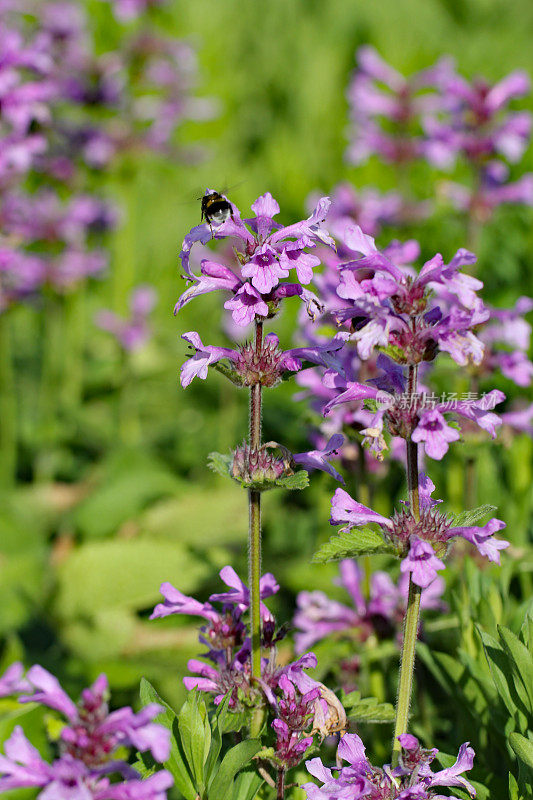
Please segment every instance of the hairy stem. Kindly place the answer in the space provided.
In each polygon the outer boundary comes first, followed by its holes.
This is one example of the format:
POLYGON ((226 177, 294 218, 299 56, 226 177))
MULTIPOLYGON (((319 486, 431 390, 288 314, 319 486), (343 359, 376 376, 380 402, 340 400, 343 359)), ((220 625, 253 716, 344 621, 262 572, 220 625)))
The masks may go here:
POLYGON ((276 787, 277 793, 277 800, 283 800, 285 791, 285 768, 281 766, 278 767, 276 787))
MULTIPOLYGON (((411 700, 415 659, 415 652, 419 621, 421 589, 412 580, 410 575, 408 599, 404 625, 403 645, 401 654, 396 713, 392 758, 392 766, 398 765, 401 748, 397 737, 407 732, 408 719, 411 700)), ((408 438, 407 443, 407 462, 406 466, 410 508, 414 517, 419 521, 418 452, 416 443, 408 438)), ((409 366, 408 387, 409 394, 415 394, 417 387, 417 366, 409 366)))
MULTIPOLYGON (((261 631, 260 598, 261 552, 261 496, 259 491, 249 489, 249 574, 251 639, 252 651, 251 655, 252 677, 259 679, 261 675, 261 631)), ((260 383, 256 383, 250 389, 250 428, 249 433, 251 450, 256 450, 261 446, 262 388, 260 383)), ((262 350, 263 324, 260 320, 255 322, 255 346, 256 354, 260 355, 262 350)))

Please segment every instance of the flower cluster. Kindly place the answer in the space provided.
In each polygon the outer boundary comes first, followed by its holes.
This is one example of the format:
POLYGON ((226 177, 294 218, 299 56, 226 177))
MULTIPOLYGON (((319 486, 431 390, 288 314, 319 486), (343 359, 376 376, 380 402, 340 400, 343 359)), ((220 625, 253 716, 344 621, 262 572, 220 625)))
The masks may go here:
POLYGON ((353 126, 348 158, 352 163, 359 164, 365 162, 371 155, 378 154, 385 162, 401 164, 432 153, 428 139, 421 127, 426 116, 444 107, 445 100, 439 90, 454 73, 450 59, 442 59, 431 67, 415 74, 407 79, 384 61, 371 46, 362 46, 357 52, 358 67, 348 89, 348 98, 353 126))
MULTIPOLYGON (((224 290, 232 294, 223 306, 230 311, 235 323, 245 327, 257 318, 269 318, 274 316, 282 300, 297 295, 305 302, 312 316, 320 308, 314 295, 303 287, 313 279, 313 268, 320 264, 320 259, 308 250, 313 250, 319 242, 334 246, 334 242, 321 224, 326 218, 330 203, 328 198, 321 198, 311 216, 306 220, 284 227, 273 219, 281 209, 270 193, 265 193, 252 204, 253 218, 242 220, 238 209, 231 204, 231 215, 224 221, 213 226, 213 222, 206 222, 192 229, 184 240, 180 255, 184 276, 192 284, 177 301, 175 313, 196 297, 217 290, 224 290), (190 253, 195 242, 205 244, 213 237, 217 239, 231 238, 235 244, 234 252, 236 263, 233 270, 225 264, 202 258, 199 276, 190 269, 190 253), (295 268, 298 283, 281 281, 295 268)), ((207 188, 206 196, 213 192, 207 188)))
POLYGON ((475 789, 462 775, 473 767, 474 752, 467 742, 461 745, 456 762, 450 767, 433 773, 430 765, 439 753, 436 749, 426 750, 421 747, 417 739, 409 734, 400 735, 401 754, 399 766, 386 765, 382 768, 374 767, 366 757, 364 744, 357 734, 346 734, 340 741, 337 752, 338 764, 343 760, 350 765, 337 768, 335 777, 331 768, 326 768, 319 757, 306 762, 307 771, 321 782, 321 787, 311 782, 302 785, 309 800, 335 800, 348 797, 354 800, 428 800, 432 798, 445 800, 444 796, 437 793, 440 787, 450 788, 459 787, 464 790, 473 798, 476 794, 475 789))
POLYGON ((404 508, 395 512, 392 517, 388 518, 357 502, 343 489, 337 489, 332 500, 330 524, 335 525, 344 524, 343 531, 348 531, 355 527, 362 527, 372 524, 379 526, 384 539, 402 560, 401 573, 410 573, 412 581, 422 588, 428 587, 437 577, 437 571, 444 568, 443 558, 447 555, 452 539, 462 537, 475 546, 481 555, 496 563, 500 563, 499 551, 508 547, 510 542, 493 538, 494 533, 506 527, 503 521, 493 518, 482 527, 454 525, 454 516, 444 514, 436 508, 442 501, 432 499, 431 495, 436 488, 427 475, 421 474, 419 478, 419 519, 415 517, 408 503, 404 503, 404 508))
POLYGON ((137 713, 127 706, 110 713, 108 705, 109 692, 106 676, 101 674, 91 687, 83 690, 78 704, 74 703, 61 687, 56 678, 40 666, 33 666, 23 678, 22 664, 14 664, 0 680, 0 694, 20 694, 19 701, 37 703, 59 712, 66 720, 61 729, 58 742, 59 756, 51 763, 46 762, 25 736, 21 727, 17 726, 11 736, 5 743, 5 755, 0 755, 0 792, 27 787, 40 788, 39 800, 68 797, 74 800, 127 800, 134 797, 138 800, 166 800, 166 791, 172 784, 172 776, 163 769, 144 780, 123 758, 123 748, 132 748, 141 752, 149 751, 157 763, 167 761, 170 750, 170 734, 166 728, 152 721, 163 708, 156 704, 150 704, 137 713), (116 774, 121 782, 112 782, 109 776, 116 774))

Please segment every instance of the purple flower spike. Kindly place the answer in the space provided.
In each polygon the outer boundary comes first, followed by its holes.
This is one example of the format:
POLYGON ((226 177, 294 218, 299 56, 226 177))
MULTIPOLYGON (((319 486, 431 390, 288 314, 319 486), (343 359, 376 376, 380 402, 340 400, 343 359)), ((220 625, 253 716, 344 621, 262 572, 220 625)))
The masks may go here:
POLYGON ((243 326, 251 324, 256 317, 274 316, 281 300, 291 296, 300 296, 312 315, 315 301, 301 284, 308 284, 313 276, 313 268, 319 265, 320 259, 308 250, 320 243, 334 248, 334 242, 322 226, 329 209, 329 198, 321 198, 309 219, 284 227, 273 219, 279 212, 279 206, 270 193, 265 193, 251 205, 256 217, 243 220, 238 209, 232 205, 232 214, 214 229, 207 222, 192 229, 185 238, 180 255, 185 277, 194 284, 181 295, 176 306, 176 312, 197 295, 224 288, 232 293, 232 297, 224 303, 224 307, 232 312, 234 323, 243 326), (194 275, 190 268, 191 250, 196 243, 205 244, 212 238, 236 240, 234 271, 225 265, 203 260, 200 276, 194 275), (296 284, 283 282, 294 268, 300 283, 296 284))
POLYGON ((413 582, 422 588, 426 588, 434 581, 437 576, 437 570, 444 569, 445 565, 440 559, 436 557, 431 544, 415 537, 413 537, 408 555, 402 562, 400 567, 402 572, 410 572, 413 582))

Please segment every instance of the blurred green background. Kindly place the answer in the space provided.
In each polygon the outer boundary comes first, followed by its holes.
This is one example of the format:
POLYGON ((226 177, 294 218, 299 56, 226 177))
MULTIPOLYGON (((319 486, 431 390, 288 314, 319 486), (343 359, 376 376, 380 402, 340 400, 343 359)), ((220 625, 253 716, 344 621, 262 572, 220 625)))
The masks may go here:
MULTIPOLYGON (((178 373, 187 349, 179 334, 197 329, 205 343, 225 345, 219 295, 201 296, 174 319, 171 309, 183 288, 177 256, 183 236, 200 220, 199 197, 207 187, 224 189, 244 214, 258 195, 270 190, 281 206, 280 220, 287 224, 307 216, 306 198, 314 189, 327 193, 342 179, 387 190, 395 187, 395 172, 375 160, 357 170, 344 162, 348 121, 345 93, 358 46, 371 42, 394 67, 407 75, 450 53, 465 76, 483 75, 494 82, 517 67, 533 73, 533 4, 527 0, 379 0, 292 0, 170 2, 152 15, 153 25, 196 46, 200 65, 197 96, 218 99, 219 115, 210 122, 185 122, 178 135, 184 148, 201 146, 205 156, 195 164, 152 156, 121 161, 91 186, 123 206, 124 221, 108 242, 112 257, 108 276, 53 304, 49 315, 21 306, 10 315, 9 330, 15 370, 18 461, 17 484, 3 489, 0 525, 0 625, 4 664, 16 657, 51 668, 73 692, 105 670, 120 701, 135 698, 141 674, 150 679, 170 702, 179 703, 187 659, 198 652, 195 625, 186 619, 149 623, 147 617, 159 597, 158 584, 167 579, 184 592, 204 598, 218 586, 217 571, 228 562, 245 578, 247 513, 245 492, 208 472, 205 456, 212 450, 226 451, 245 436, 248 398, 216 373, 184 390, 178 385, 178 373), (94 313, 104 306, 126 314, 129 291, 140 282, 153 283, 160 297, 153 318, 154 338, 126 361, 111 337, 93 326, 94 313)), ((271 605, 282 621, 292 618, 296 591, 306 588, 330 588, 336 569, 308 564, 317 544, 329 537, 329 500, 336 486, 328 476, 314 474, 309 490, 291 497, 273 493, 265 499, 264 571, 274 571, 283 588, 271 605)), ((478 461, 478 503, 492 502, 506 521, 515 559, 507 568, 506 608, 501 619, 520 618, 531 586, 532 442, 526 435, 502 442, 481 441, 467 452, 478 461)), ((483 232, 479 252, 486 299, 501 306, 533 291, 532 209, 503 209, 483 232)), ((264 437, 285 443, 294 453, 307 449, 307 405, 292 400, 295 386, 287 384, 265 395, 264 437)), ((465 220, 439 205, 434 217, 416 231, 426 257, 440 250, 447 260, 464 241, 465 220)), ((465 448, 458 447, 441 462, 429 465, 438 493, 456 511, 462 506, 465 448)), ((93 0, 86 4, 99 50, 120 49, 124 28, 115 23, 108 4, 93 0)), ((375 488, 375 508, 388 512, 403 491, 403 475, 394 466, 388 480, 375 488)), ((438 174, 428 166, 417 165, 410 176, 417 198, 433 198, 438 174)), ((285 348, 291 345, 298 308, 294 302, 274 324, 285 348)), ((451 590, 464 591, 464 561, 447 572, 451 590)), ((512 399, 526 393, 502 377, 497 384, 512 399)), ((516 177, 533 168, 532 148, 512 175, 516 177)), ((411 235, 414 231, 389 231, 380 238, 411 235)), ((518 105, 533 110, 531 96, 518 105)))

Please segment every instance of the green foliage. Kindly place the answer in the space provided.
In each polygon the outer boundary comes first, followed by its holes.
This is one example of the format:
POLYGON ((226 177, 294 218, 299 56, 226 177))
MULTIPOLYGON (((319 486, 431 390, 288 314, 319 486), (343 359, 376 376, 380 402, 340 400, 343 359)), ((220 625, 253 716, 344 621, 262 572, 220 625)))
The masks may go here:
MULTIPOLYGON (((227 727, 226 718, 233 716, 228 710, 229 695, 218 707, 212 719, 208 715, 207 707, 201 694, 195 690, 189 693, 186 702, 177 715, 159 696, 151 684, 143 678, 141 682, 140 693, 142 704, 157 702, 165 709, 155 719, 171 731, 171 756, 164 766, 173 776, 177 787, 187 800, 218 800, 223 797, 232 800, 252 800, 263 782, 255 771, 245 769, 261 748, 260 740, 245 739, 222 753, 222 736, 227 727)), ((146 776, 155 768, 152 759, 145 754, 139 754, 138 765, 146 776)))
POLYGON ((365 722, 370 723, 390 723, 394 722, 395 716, 395 710, 393 704, 380 702, 374 697, 368 697, 361 700, 361 693, 357 691, 353 691, 346 695, 342 694, 340 699, 342 704, 346 710, 349 721, 357 724, 365 722))
POLYGON ((329 561, 336 561, 348 558, 353 558, 370 555, 395 554, 394 546, 385 542, 382 535, 367 527, 346 531, 342 531, 335 535, 327 542, 323 544, 313 557, 314 563, 325 563, 329 561))
POLYGON ((453 516, 452 523, 453 527, 465 526, 471 526, 484 517, 494 513, 498 507, 486 504, 468 511, 464 511, 453 516))
POLYGON ((465 594, 456 598, 455 604, 458 612, 460 641, 456 656, 419 643, 419 653, 424 663, 441 686, 453 699, 453 710, 459 726, 470 731, 477 760, 482 759, 486 773, 484 783, 496 794, 506 791, 510 784, 506 773, 511 772, 519 788, 520 797, 528 797, 531 788, 526 779, 529 758, 531 754, 530 722, 533 717, 533 638, 531 634, 533 623, 530 614, 517 614, 514 631, 500 622, 505 608, 506 576, 501 574, 499 591, 489 577, 478 574, 472 581, 470 600, 465 594), (490 632, 474 619, 488 621, 490 632))

